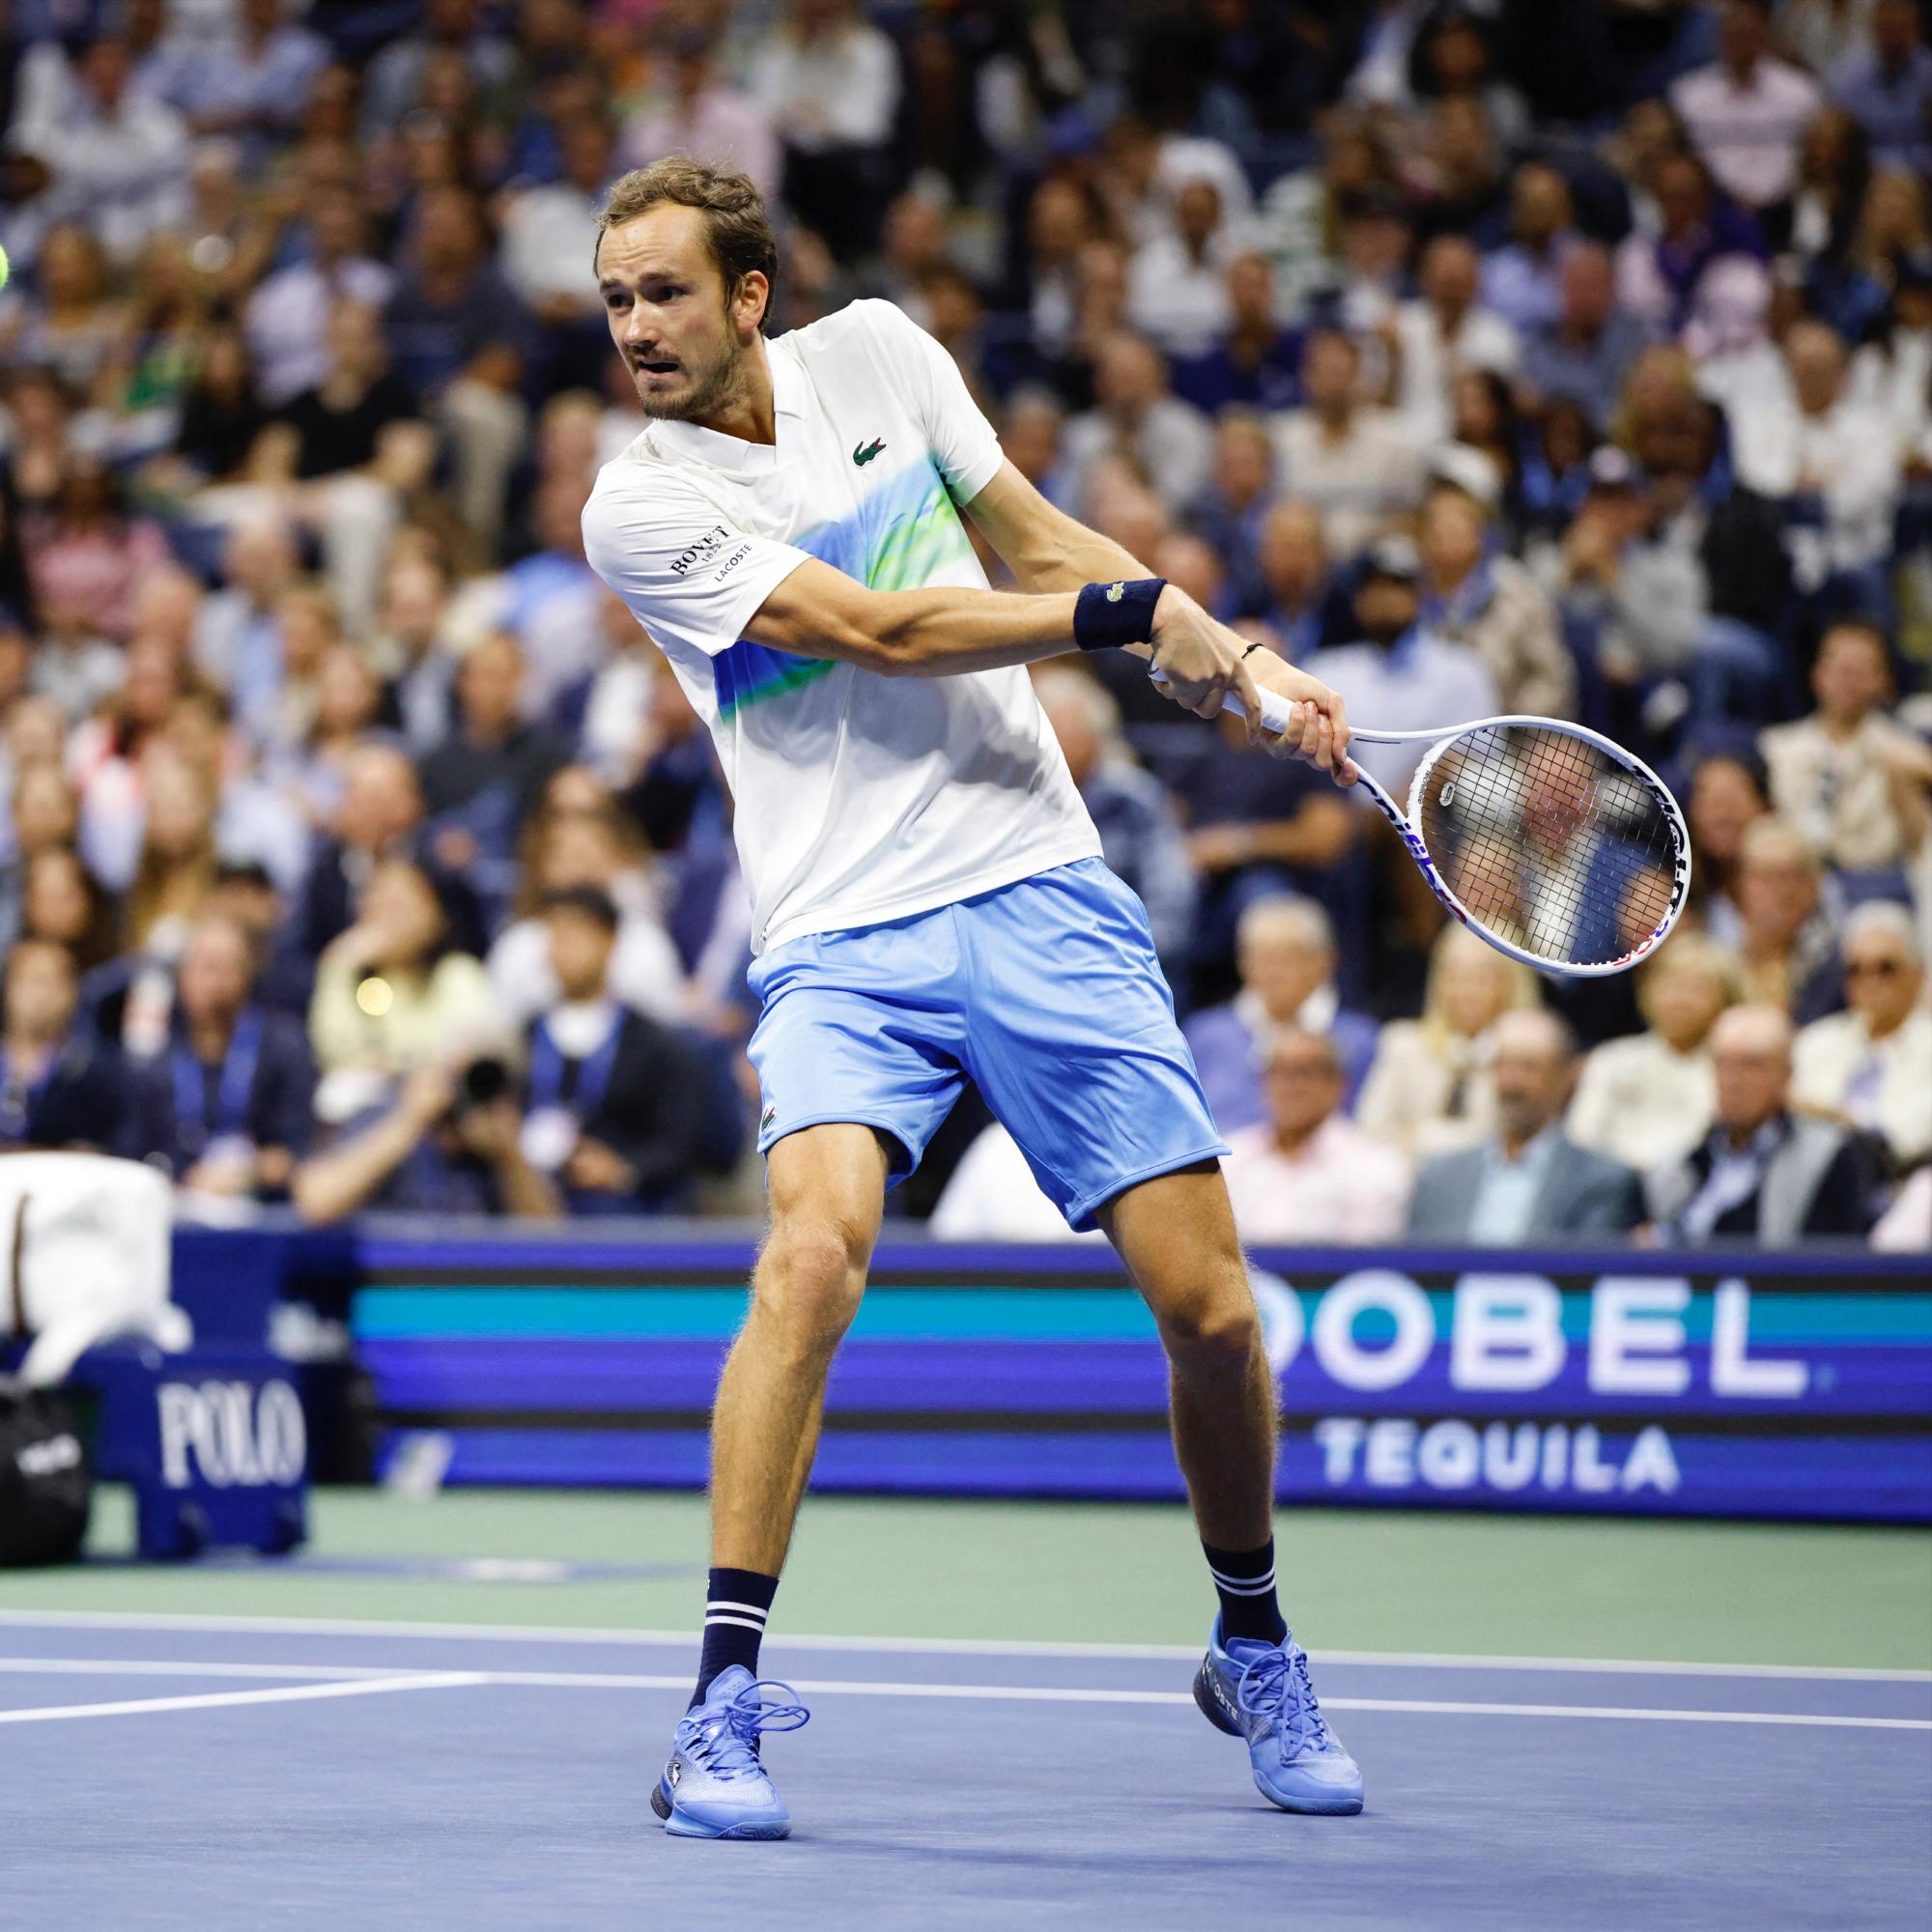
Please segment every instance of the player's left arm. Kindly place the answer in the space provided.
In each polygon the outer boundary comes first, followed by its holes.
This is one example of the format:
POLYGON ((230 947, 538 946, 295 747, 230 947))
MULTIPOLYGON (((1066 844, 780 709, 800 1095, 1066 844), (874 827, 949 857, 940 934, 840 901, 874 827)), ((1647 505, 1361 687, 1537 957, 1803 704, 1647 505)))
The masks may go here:
MULTIPOLYGON (((1008 458, 987 484, 964 505, 969 516, 1012 573, 1020 589, 1030 593, 1076 590, 1088 582, 1151 576, 1151 572, 1121 545, 1085 526, 1051 503, 1008 458)), ((1283 736, 1262 735, 1270 753, 1326 764, 1320 754, 1321 727, 1326 719, 1339 783, 1353 783, 1356 770, 1345 757, 1349 729, 1343 700, 1334 691, 1264 647, 1246 660, 1256 682, 1292 699, 1294 723, 1283 736)), ((1174 612, 1173 623, 1223 628, 1190 600, 1174 612)), ((1151 646, 1126 646, 1139 655, 1160 658, 1163 623, 1151 646)), ((1162 618, 1179 600, 1163 598, 1162 618)))

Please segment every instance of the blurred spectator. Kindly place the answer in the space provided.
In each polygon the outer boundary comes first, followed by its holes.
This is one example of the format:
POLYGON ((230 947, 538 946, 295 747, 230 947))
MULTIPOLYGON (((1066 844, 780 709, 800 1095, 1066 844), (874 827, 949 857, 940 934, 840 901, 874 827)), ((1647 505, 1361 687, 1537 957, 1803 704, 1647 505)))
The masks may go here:
POLYGON ((73 958, 65 947, 48 939, 29 937, 17 941, 7 953, 4 980, 4 1013, 0 1015, 0 1146, 44 1148, 101 1147, 111 1139, 123 1100, 119 1058, 94 1040, 76 1021, 79 985, 73 958))
POLYGON ((1638 1177, 1632 1169, 1575 1144, 1560 1124, 1577 1083, 1576 1042, 1563 1019, 1545 1009, 1501 1014, 1494 1026, 1492 1075, 1495 1099, 1496 1133, 1481 1147, 1440 1155, 1421 1166, 1408 1210, 1409 1238, 1512 1247, 1529 1242, 1622 1239, 1643 1219, 1644 1204, 1638 1177))
POLYGON ((275 703, 282 651, 278 612, 281 598, 298 581, 298 561, 292 534, 282 520, 270 516, 239 522, 228 533, 221 553, 225 585, 203 603, 194 626, 194 661, 199 671, 230 694, 243 719, 257 719, 275 703))
POLYGON ((73 844, 78 827, 78 805, 73 789, 56 763, 39 762, 21 766, 14 777, 10 804, 11 857, 0 869, 0 953, 10 947, 20 930, 25 878, 34 860, 43 852, 69 850, 73 844))
POLYGON ((1802 71, 1771 55, 1771 0, 1719 0, 1718 62, 1681 77, 1670 90, 1670 100, 1691 139, 1725 191, 1751 209, 1770 209, 1790 197, 1799 136, 1823 98, 1815 81, 1802 71))
POLYGON ((1583 406, 1595 429, 1605 427, 1613 412, 1625 373, 1645 339, 1639 324, 1618 308, 1614 266, 1607 249, 1596 242, 1577 242, 1564 253, 1559 273, 1557 314, 1533 329, 1522 346, 1521 376, 1526 388, 1542 404, 1570 399, 1583 406))
POLYGON ((862 253, 875 241, 889 191, 888 148, 900 99, 901 80, 897 51, 885 34, 862 16, 855 0, 788 0, 783 22, 763 34, 752 57, 751 91, 784 146, 784 202, 843 260, 862 253))
POLYGON ((749 175, 768 201, 776 199, 781 185, 779 147, 766 110, 720 71, 713 43, 700 33, 685 32, 673 39, 656 83, 639 111, 625 121, 622 137, 623 158, 628 166, 643 166, 665 155, 678 154, 718 165, 729 165, 749 175))
MULTIPOLYGON (((1189 507, 1190 524, 1215 550, 1227 566, 1231 600, 1237 612, 1252 613, 1265 610, 1274 593, 1265 582, 1269 564, 1256 554, 1267 544, 1266 528, 1276 503, 1273 445, 1265 418, 1250 411, 1230 408, 1216 419, 1210 481, 1189 507)), ((1316 562, 1314 582, 1326 578, 1319 514, 1304 505, 1305 514, 1313 519, 1316 562)), ((1284 652, 1293 660, 1305 645, 1282 631, 1284 652)))
POLYGON ((388 682, 386 700, 408 743, 425 752, 444 738, 453 720, 453 689, 458 653, 451 634, 449 585, 440 566, 423 558, 399 558, 387 571, 381 601, 381 615, 371 656, 388 682))
POLYGON ((114 257, 130 257, 150 236, 181 218, 185 212, 184 185, 188 152, 187 128, 178 113, 131 83, 132 56, 126 41, 102 37, 84 45, 73 64, 72 84, 48 100, 33 102, 13 131, 12 147, 43 163, 53 178, 47 193, 49 218, 86 221, 114 257))
POLYGON ((1097 1245, 1107 1237, 1097 1227, 1075 1236, 1051 1199, 1043 1192, 1019 1147, 1004 1127, 995 1122, 986 1126, 971 1141, 942 1191, 926 1225, 935 1239, 1028 1242, 1084 1241, 1097 1245))
POLYGON ((1577 699, 1575 666, 1562 639, 1553 604, 1524 567, 1505 553, 1491 521, 1494 502, 1482 492, 1490 480, 1487 464, 1457 464, 1457 474, 1449 474, 1451 462, 1472 453, 1457 449, 1438 458, 1437 476, 1425 502, 1420 528, 1427 592, 1418 614, 1429 634, 1472 650, 1492 675, 1499 712, 1573 718, 1577 699))
POLYGON ((407 1075, 389 1108, 343 1134, 298 1166, 292 1183, 293 1202, 303 1220, 315 1225, 338 1221, 367 1207, 440 1214, 505 1213, 536 1219, 557 1219, 564 1206, 549 1179, 530 1165, 521 1150, 519 1104, 500 1062, 482 1061, 456 1074, 436 1061, 417 1065, 407 1075))
POLYGON ((701 1073, 690 1050, 676 1036, 612 996, 609 975, 620 926, 615 900, 595 887, 582 886, 550 893, 538 903, 559 1000, 530 1024, 528 1095, 520 1136, 526 1159, 557 1182, 572 1212, 631 1211, 687 1206, 699 1156, 701 1073))
POLYGON ((83 974, 111 960, 116 950, 118 922, 114 903, 73 852, 66 846, 50 846, 32 857, 25 866, 20 894, 20 937, 49 941, 69 953, 83 974))
POLYGON ((127 936, 135 948, 168 960, 178 957, 191 921, 200 913, 215 880, 216 864, 214 831, 215 788, 209 775, 170 751, 156 751, 147 761, 145 776, 145 813, 136 867, 128 893, 127 936))
POLYGON ((506 863, 515 845, 516 831, 535 806, 551 777, 569 761, 569 745, 543 725, 526 723, 523 710, 524 659, 513 637, 497 631, 476 641, 463 658, 454 680, 456 717, 450 733, 420 760, 420 778, 425 810, 439 825, 439 846, 450 833, 460 834, 465 841, 457 867, 469 866, 480 851, 506 863))
POLYGON ((316 1111, 324 1121, 340 1122, 381 1096, 398 1075, 426 1063, 451 1066, 504 1041, 506 1030, 480 961, 451 946, 450 923, 430 876, 408 858, 391 856, 375 864, 353 923, 321 954, 309 1018, 309 1035, 322 1078, 316 1111))
POLYGON ((1864 1236, 1880 1211, 1878 1159, 1869 1143, 1845 1128, 1789 1112, 1793 1030, 1784 1012, 1774 1006, 1735 1007, 1719 1020, 1710 1040, 1717 1084, 1716 1127, 1687 1158, 1653 1171, 1647 1181, 1651 1216, 1669 1240, 1684 1242, 1746 1238, 1776 1248, 1795 1239, 1833 1236, 1864 1236))
POLYGON ((238 0, 235 37, 217 43, 179 65, 169 101, 186 115, 190 132, 197 137, 219 135, 240 138, 245 157, 259 160, 272 138, 293 132, 299 124, 316 77, 328 61, 328 46, 318 35, 283 20, 284 0, 238 0))
POLYGON ((133 1066, 119 1147, 126 1155, 163 1164, 181 1185, 198 1193, 273 1199, 286 1195, 296 1163, 308 1149, 316 1073, 303 1029, 295 1016, 266 1009, 252 999, 255 965, 251 936, 229 917, 210 913, 191 927, 179 961, 174 1024, 167 1051, 133 1066))
POLYGON ((1263 595, 1258 613, 1277 650, 1291 663, 1302 665, 1326 641, 1334 598, 1321 515, 1313 504, 1295 497, 1274 502, 1262 526, 1257 559, 1263 595))
POLYGON ((1166 369, 1160 354, 1148 342, 1131 333, 1116 332, 1102 344, 1095 375, 1095 407, 1068 424, 1064 444, 1083 501, 1092 488, 1095 469, 1108 457, 1124 456, 1170 508, 1178 511, 1197 497, 1208 478, 1212 464, 1212 433, 1202 413, 1169 393, 1166 369))
POLYGON ((1208 180, 1194 180, 1183 184, 1175 197, 1172 225, 1155 232, 1134 251, 1128 270, 1127 309, 1129 323, 1172 357, 1205 356, 1230 331, 1234 319, 1228 273, 1242 240, 1228 226, 1217 188, 1208 180))
MULTIPOLYGON (((1383 537, 1364 555, 1354 604, 1356 641, 1316 652, 1302 667, 1341 694, 1351 723, 1379 730, 1400 731, 1494 716, 1501 709, 1495 686, 1484 660, 1470 647, 1436 635, 1421 623, 1421 560, 1414 544, 1404 536, 1383 537)), ((1386 785, 1405 784, 1420 755, 1419 747, 1362 747, 1356 760, 1386 785)))
POLYGON ((1105 862, 1140 898, 1146 908, 1156 950, 1174 979, 1184 973, 1194 919, 1196 885, 1187 846, 1171 797, 1156 780, 1134 763, 1122 735, 1119 709, 1105 688, 1083 672, 1049 666, 1035 676, 1035 690, 1098 833, 1105 862))
POLYGON ((1420 499, 1423 472, 1413 426, 1390 411, 1369 407, 1361 393, 1361 353, 1351 336, 1322 329, 1308 336, 1303 362, 1304 406, 1277 419, 1277 452, 1283 471, 1297 496, 1311 500, 1321 513, 1330 549, 1338 554, 1350 554, 1411 512, 1420 499))
POLYGON ((1495 1023, 1506 1012, 1538 1005, 1537 981, 1529 969, 1500 954, 1462 926, 1447 924, 1432 952, 1422 1017, 1386 1023, 1355 1110, 1358 1123, 1374 1137, 1416 1158, 1477 1144, 1494 1129, 1496 1115, 1492 1069, 1495 1023))
POLYGON ((1869 48, 1848 53, 1828 74, 1832 95, 1857 118, 1881 164, 1932 172, 1932 52, 1924 44, 1924 20, 1918 0, 1873 0, 1869 48))
POLYGON ((1745 836, 1750 824, 1770 810, 1767 775, 1756 757, 1715 753, 1698 759, 1691 772, 1686 813, 1694 859, 1690 902, 1722 949, 1734 952, 1741 931, 1736 903, 1737 873, 1745 836))
POLYGON ((1822 1016, 1841 1004, 1842 971, 1831 920, 1820 903, 1821 864, 1798 829, 1771 814, 1753 820, 1741 841, 1736 893, 1738 923, 1736 945, 1747 1000, 1783 1009, 1799 1026, 1822 1016))
POLYGON ((1617 256, 1618 297, 1623 311, 1647 329, 1676 331, 1689 317, 1704 278, 1714 264, 1737 254, 1761 255, 1763 241, 1750 218, 1718 196, 1703 163, 1690 153, 1665 151, 1652 162, 1646 185, 1657 209, 1657 225, 1640 227, 1620 244, 1617 256))
POLYGON ((1195 1012, 1185 1023, 1184 1033, 1216 1122, 1225 1132, 1257 1125, 1265 1118, 1266 1101, 1262 1075, 1274 1038, 1290 1030, 1330 1040, 1341 1085, 1337 1103, 1351 1108, 1377 1051, 1378 1032, 1374 1020, 1344 1008, 1335 981, 1338 954, 1332 924, 1323 910, 1312 900, 1281 895, 1250 900, 1236 925, 1236 946, 1240 990, 1232 1001, 1195 1012))
POLYGON ((1442 440, 1450 426, 1450 390, 1455 378, 1470 368, 1484 368, 1505 376, 1513 374, 1520 355, 1516 329, 1498 314, 1479 304, 1481 255, 1466 237, 1441 234, 1426 245, 1418 271, 1418 298, 1399 305, 1385 336, 1395 360, 1394 407, 1409 423, 1411 435, 1426 444, 1442 440))
POLYGON ((1228 316, 1216 343, 1198 354, 1179 352, 1173 372, 1175 389, 1183 401, 1207 412, 1219 412, 1233 406, 1266 411, 1290 410, 1300 402, 1301 333, 1279 321, 1272 270, 1266 255, 1252 250, 1235 255, 1226 271, 1228 316))
POLYGON ((1856 872, 1901 867, 1923 842, 1932 814, 1932 748, 1886 714, 1893 693, 1885 635, 1872 623, 1854 619, 1834 625, 1821 640, 1810 682, 1820 708, 1804 721, 1768 728, 1762 739, 1773 806, 1829 866, 1856 872))
POLYGON ((1892 1203, 1871 1230, 1871 1245, 1878 1251, 1923 1255, 1932 1245, 1932 1163, 1918 1167, 1900 1187, 1892 1203))
POLYGON ((1715 1102, 1715 1079, 1707 1044, 1712 1027, 1740 992, 1739 973, 1729 955, 1699 934, 1680 932, 1638 971, 1637 1002, 1649 1030, 1604 1042, 1587 1055, 1565 1128, 1578 1145, 1643 1172, 1689 1153, 1709 1133, 1715 1102))
POLYGON ((349 750, 343 761, 341 802, 332 818, 332 832, 318 841, 304 888, 298 927, 303 951, 316 956, 353 923, 357 901, 382 860, 412 851, 421 828, 423 810, 418 779, 410 758, 395 746, 360 740, 349 750))
POLYGON ((636 833, 615 809, 606 788, 593 781, 594 804, 588 809, 554 802, 568 781, 589 778, 580 767, 559 774, 524 838, 523 891, 513 918, 488 952, 488 969, 498 1006, 517 1027, 525 1027, 561 996, 550 964, 550 935, 538 908, 550 894, 592 891, 610 897, 619 910, 620 923, 610 967, 610 991, 630 1009, 666 1023, 683 1017, 687 998, 682 964, 663 923, 636 833))
POLYGON ((439 51, 458 55, 477 88, 489 93, 508 87, 516 69, 516 51, 508 42, 486 29, 479 0, 425 0, 416 31, 384 46, 370 64, 364 84, 363 126, 372 136, 395 129, 421 97, 426 71, 439 51))
POLYGON ((1334 1037, 1290 1027, 1274 1034, 1265 1052, 1262 1079, 1265 1096, 1265 1120, 1237 1129, 1221 1121, 1232 1151, 1223 1163, 1238 1236, 1249 1244, 1389 1243, 1401 1236, 1410 1183, 1408 1164, 1401 1154, 1369 1137, 1341 1112, 1345 1078, 1334 1037))
POLYGON ((364 204, 355 187, 327 185, 316 185, 305 198, 306 250, 302 257, 268 276, 253 293, 244 311, 245 335, 261 398, 271 411, 324 384, 333 359, 326 344, 328 322, 336 303, 349 298, 381 312, 395 283, 392 271, 369 253, 364 204))
POLYGON ((1555 167, 1529 160, 1517 169, 1510 185, 1510 240, 1486 257, 1483 267, 1480 299, 1522 335, 1552 328, 1564 312, 1563 281, 1569 255, 1576 243, 1574 204, 1568 182, 1555 167))
POLYGON ((49 627, 71 637, 125 641, 131 629, 135 595, 143 575, 163 565, 170 555, 166 539, 156 523, 128 513, 119 480, 104 462, 76 456, 67 464, 51 505, 23 519, 22 545, 36 602, 49 627))
POLYGON ((384 316, 395 371, 424 412, 432 415, 455 445, 455 497, 469 527, 489 542, 500 532, 509 475, 522 447, 526 416, 521 389, 530 369, 534 339, 526 311, 493 261, 483 209, 466 188, 446 185, 427 189, 419 200, 400 278, 384 316))
POLYGON ((1926 977, 1911 915, 1901 904, 1875 900, 1858 907, 1847 920, 1844 940, 1844 975, 1848 1010, 1820 1018, 1798 1033, 1793 1050, 1792 1103, 1801 1109, 1827 1115, 1883 1140, 1903 1168, 1932 1153, 1932 1010, 1922 998, 1926 977))
POLYGON ((532 494, 532 525, 539 548, 504 572, 498 620, 522 643, 530 716, 553 716, 601 669, 609 654, 608 639, 597 616, 607 593, 582 555, 582 514, 588 492, 584 479, 566 473, 545 475, 532 494))
POLYGON ((128 306, 110 293, 109 257, 93 228, 64 221, 49 228, 42 242, 38 266, 38 297, 0 337, 22 365, 33 365, 78 396, 93 401, 104 393, 116 358, 125 353, 131 321, 128 306))

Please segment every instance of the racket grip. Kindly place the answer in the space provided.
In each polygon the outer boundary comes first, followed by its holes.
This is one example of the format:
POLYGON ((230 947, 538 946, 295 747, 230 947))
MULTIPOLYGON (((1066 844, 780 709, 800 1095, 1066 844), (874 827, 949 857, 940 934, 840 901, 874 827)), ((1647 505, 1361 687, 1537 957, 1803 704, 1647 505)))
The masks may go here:
MULTIPOLYGON (((1279 734, 1288 730, 1293 721, 1293 702, 1279 693, 1264 689, 1262 693, 1262 724, 1268 731, 1279 734)), ((1246 718, 1246 708, 1237 695, 1231 690, 1223 696, 1222 710, 1246 718)), ((1156 668, 1149 673, 1154 683, 1165 686, 1170 680, 1156 668)))

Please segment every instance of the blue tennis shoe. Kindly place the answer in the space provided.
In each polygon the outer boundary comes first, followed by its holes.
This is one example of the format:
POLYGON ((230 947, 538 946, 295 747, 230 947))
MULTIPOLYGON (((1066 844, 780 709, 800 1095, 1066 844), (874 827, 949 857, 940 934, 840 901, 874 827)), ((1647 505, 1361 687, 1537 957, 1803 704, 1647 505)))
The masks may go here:
POLYGON ((790 1833, 790 1817, 760 1760, 757 1741, 762 1732, 798 1730, 810 1719, 789 1685, 753 1678, 745 1667, 733 1665, 711 1683, 704 1702, 689 1710, 676 1727, 672 1753, 651 1796, 651 1807, 670 1834, 708 1839, 783 1839, 790 1833))
POLYGON ((1311 1682, 1305 1651, 1287 1634, 1281 1647, 1245 1637, 1223 1642, 1218 1616, 1193 1688, 1197 1704, 1217 1729, 1247 1741, 1255 1783, 1265 1798, 1286 1810, 1302 1813, 1351 1814, 1361 1811, 1365 1793, 1360 1769, 1325 1723, 1311 1682))

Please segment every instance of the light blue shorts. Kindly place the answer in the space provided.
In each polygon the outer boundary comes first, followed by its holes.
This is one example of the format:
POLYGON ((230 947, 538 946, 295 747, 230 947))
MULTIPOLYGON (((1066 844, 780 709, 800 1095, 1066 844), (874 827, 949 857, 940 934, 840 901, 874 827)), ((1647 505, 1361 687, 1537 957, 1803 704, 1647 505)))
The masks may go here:
POLYGON ((1024 1152, 1037 1181, 1076 1231, 1092 1227, 1094 1209, 1136 1182, 1225 1154, 1158 965, 1145 912, 1137 896, 1096 859, 1064 866, 950 906, 874 926, 805 936, 754 959, 748 979, 763 1009, 749 1050, 761 1085, 760 1152, 801 1128, 837 1122, 870 1125, 895 1141, 894 1179, 911 1173, 970 1077, 1024 1152))

